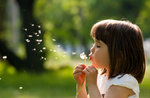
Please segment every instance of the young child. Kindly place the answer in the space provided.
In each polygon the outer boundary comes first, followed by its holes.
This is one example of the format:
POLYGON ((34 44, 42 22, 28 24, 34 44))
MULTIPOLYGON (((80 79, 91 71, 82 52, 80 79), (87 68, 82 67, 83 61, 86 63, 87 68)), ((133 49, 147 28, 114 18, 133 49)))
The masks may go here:
POLYGON ((92 63, 92 65, 90 66, 85 66, 84 64, 80 64, 75 67, 73 74, 74 78, 76 82, 76 90, 77 94, 76 97, 79 98, 139 98, 139 83, 141 83, 143 79, 145 72, 145 58, 143 46, 143 38, 142 33, 139 27, 136 25, 128 21, 108 20, 104 20, 94 24, 94 25, 91 30, 91 35, 94 41, 93 47, 91 48, 91 52, 89 55, 89 59, 92 63), (87 84, 88 92, 88 96, 86 90, 86 86, 87 84), (98 74, 98 69, 100 69, 100 70, 98 74))

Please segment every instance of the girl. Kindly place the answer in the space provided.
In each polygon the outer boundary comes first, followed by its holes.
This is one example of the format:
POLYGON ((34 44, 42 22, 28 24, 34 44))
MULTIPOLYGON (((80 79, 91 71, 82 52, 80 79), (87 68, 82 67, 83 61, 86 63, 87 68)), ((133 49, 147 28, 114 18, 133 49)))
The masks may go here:
POLYGON ((77 98, 131 98, 139 98, 139 83, 141 83, 143 79, 145 71, 145 58, 143 46, 143 38, 142 33, 139 27, 136 25, 128 21, 108 20, 104 20, 94 24, 94 25, 91 30, 91 35, 94 41, 94 44, 90 51, 92 52, 89 55, 89 59, 92 63, 92 65, 87 67, 83 64, 80 64, 75 67, 73 74, 77 85, 76 86, 77 98), (88 96, 86 90, 86 85, 87 83, 88 92, 88 96), (99 74, 97 70, 97 69, 100 69, 99 74))

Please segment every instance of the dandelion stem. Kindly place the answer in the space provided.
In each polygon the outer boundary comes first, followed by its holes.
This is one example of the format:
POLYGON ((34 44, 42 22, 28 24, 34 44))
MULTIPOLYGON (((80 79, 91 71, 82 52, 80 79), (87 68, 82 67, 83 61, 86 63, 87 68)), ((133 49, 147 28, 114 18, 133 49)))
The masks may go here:
MULTIPOLYGON (((77 97, 79 95, 84 84, 85 80, 85 78, 81 87, 77 93, 77 97)), ((86 66, 86 58, 84 58, 85 64, 86 66)))

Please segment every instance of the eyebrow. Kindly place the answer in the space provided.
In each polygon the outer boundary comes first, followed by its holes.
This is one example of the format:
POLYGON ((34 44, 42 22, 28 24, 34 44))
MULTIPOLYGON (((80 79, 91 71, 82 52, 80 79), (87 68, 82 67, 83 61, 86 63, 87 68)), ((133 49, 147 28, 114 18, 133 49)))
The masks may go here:
POLYGON ((93 41, 99 44, 102 44, 102 42, 97 40, 95 40, 93 41))

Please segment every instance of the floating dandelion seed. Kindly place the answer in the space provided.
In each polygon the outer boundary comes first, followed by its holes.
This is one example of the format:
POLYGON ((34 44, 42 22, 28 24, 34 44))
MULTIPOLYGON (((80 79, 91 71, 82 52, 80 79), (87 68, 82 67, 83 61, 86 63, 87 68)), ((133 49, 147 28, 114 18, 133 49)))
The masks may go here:
POLYGON ((52 39, 52 41, 56 41, 56 39, 52 39))
POLYGON ((56 52, 56 50, 52 50, 55 52, 56 52))
POLYGON ((34 51, 36 51, 36 48, 31 49, 34 51))
POLYGON ((58 49, 60 46, 61 45, 57 45, 58 49))
POLYGON ((33 33, 36 35, 37 35, 37 33, 33 33))
POLYGON ((38 30, 39 34, 41 34, 41 30, 38 30))
POLYGON ((24 88, 21 86, 18 88, 21 90, 24 88))
POLYGON ((34 24, 31 24, 31 26, 34 26, 34 24))
POLYGON ((41 52, 43 52, 43 50, 38 51, 41 52))
POLYGON ((40 39, 36 39, 36 41, 40 43, 41 42, 43 41, 40 39))
POLYGON ((46 60, 46 58, 43 59, 46 60))
POLYGON ((51 48, 50 51, 53 51, 51 48))
POLYGON ((76 53, 77 52, 72 52, 72 55, 75 55, 76 53))
POLYGON ((41 42, 36 43, 39 45, 40 43, 41 42))
POLYGON ((5 56, 1 57, 5 60, 7 59, 7 56, 5 56))
POLYGON ((41 28, 41 26, 38 26, 38 28, 41 28))
POLYGON ((23 29, 26 31, 27 31, 27 28, 23 29))
POLYGON ((43 47, 43 50, 46 50, 46 47, 43 47))
POLYGON ((28 37, 34 37, 32 35, 28 35, 28 37))
POLYGON ((63 55, 63 58, 67 57, 65 56, 67 55, 63 55))
POLYGON ((44 57, 41 57, 40 60, 44 59, 44 57))
POLYGON ((29 43, 31 41, 29 39, 25 39, 27 40, 25 41, 29 43))

